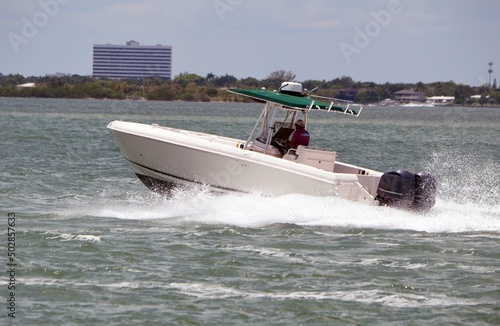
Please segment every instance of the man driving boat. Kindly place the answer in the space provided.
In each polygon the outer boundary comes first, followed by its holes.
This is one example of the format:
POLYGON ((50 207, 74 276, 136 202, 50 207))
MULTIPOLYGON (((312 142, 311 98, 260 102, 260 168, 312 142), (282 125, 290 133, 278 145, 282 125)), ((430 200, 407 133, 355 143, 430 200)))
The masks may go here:
POLYGON ((308 146, 310 138, 309 132, 305 128, 304 120, 300 119, 295 122, 295 129, 286 142, 280 138, 275 137, 272 143, 272 145, 276 147, 280 152, 283 156, 289 149, 296 150, 299 145, 308 146))
POLYGON ((305 129, 305 125, 303 120, 300 119, 295 122, 295 131, 293 132, 291 140, 290 139, 287 143, 288 148, 297 149, 298 145, 308 146, 310 138, 310 136, 309 132, 305 129))

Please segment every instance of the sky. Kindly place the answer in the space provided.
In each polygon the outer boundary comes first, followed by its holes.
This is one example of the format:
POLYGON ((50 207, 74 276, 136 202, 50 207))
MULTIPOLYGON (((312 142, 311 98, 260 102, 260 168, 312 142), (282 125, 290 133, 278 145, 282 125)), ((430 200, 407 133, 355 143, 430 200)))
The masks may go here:
POLYGON ((234 0, 22 0, 10 1, 2 0, 0 4, 0 73, 33 76, 59 73, 92 75, 92 52, 94 44, 123 44, 132 39, 143 45, 169 45, 173 47, 172 75, 189 72, 205 77, 209 72, 219 76, 228 74, 240 79, 250 77, 265 79, 274 71, 283 70, 294 72, 297 81, 314 80, 330 80, 347 75, 356 81, 382 83, 407 83, 448 81, 475 86, 483 85, 489 81, 488 63, 493 61, 491 81, 500 73, 500 0, 234 0))

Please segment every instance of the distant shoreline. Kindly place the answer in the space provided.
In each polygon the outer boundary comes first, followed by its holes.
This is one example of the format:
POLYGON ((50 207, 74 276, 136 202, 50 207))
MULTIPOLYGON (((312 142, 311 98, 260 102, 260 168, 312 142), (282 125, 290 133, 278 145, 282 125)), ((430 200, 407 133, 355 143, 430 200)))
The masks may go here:
MULTIPOLYGON (((259 80, 251 77, 239 80, 230 75, 218 76, 209 73, 205 78, 195 74, 183 73, 171 80, 156 78, 117 80, 96 79, 92 77, 75 75, 36 77, 25 77, 21 75, 0 75, 0 97, 56 98, 79 99, 146 100, 192 102, 249 102, 249 100, 227 92, 227 88, 247 88, 276 90, 283 81, 295 80, 295 75, 290 72, 279 71, 271 74, 267 79, 259 80)), ((485 85, 476 87, 455 83, 451 81, 425 84, 394 83, 376 84, 372 82, 355 82, 349 77, 344 76, 328 81, 307 80, 302 82, 305 91, 317 88, 315 95, 333 97, 366 105, 371 104, 392 106, 399 100, 403 99, 405 103, 410 102, 424 103, 426 98, 441 98, 454 99, 447 106, 484 107, 493 107, 500 106, 500 92, 498 88, 485 85)), ((442 106, 441 102, 434 106, 442 106)))
MULTIPOLYGON (((238 101, 224 101, 220 100, 200 101, 172 100, 149 100, 144 98, 140 99, 124 99, 102 98, 59 98, 37 97, 16 97, 0 96, 0 98, 25 99, 41 99, 64 100, 77 100, 100 101, 118 101, 149 102, 162 102, 195 103, 242 103, 240 104, 249 103, 259 103, 256 101, 250 101, 246 100, 238 101)), ((362 105, 377 107, 384 107, 405 108, 409 110, 422 109, 434 109, 438 110, 446 108, 454 107, 475 108, 496 108, 500 109, 500 104, 486 104, 482 105, 462 104, 457 104, 441 105, 430 107, 426 106, 420 107, 405 107, 402 105, 381 105, 377 103, 367 103, 362 105)))

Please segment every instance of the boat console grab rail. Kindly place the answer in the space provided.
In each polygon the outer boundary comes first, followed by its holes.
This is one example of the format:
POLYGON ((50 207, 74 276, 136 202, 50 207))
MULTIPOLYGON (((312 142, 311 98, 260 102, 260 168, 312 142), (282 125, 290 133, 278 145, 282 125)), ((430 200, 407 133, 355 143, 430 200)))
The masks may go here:
MULTIPOLYGON (((316 98, 330 101, 330 104, 328 109, 327 112, 330 112, 335 104, 345 105, 345 109, 341 112, 339 112, 333 111, 333 112, 351 115, 353 115, 357 117, 359 116, 363 108, 363 106, 359 104, 354 103, 351 101, 335 98, 316 95, 310 95, 312 99, 312 97, 316 98), (359 107, 359 111, 357 112, 354 111, 350 109, 349 110, 350 106, 354 106, 359 107)), ((314 104, 314 99, 313 102, 314 104)))

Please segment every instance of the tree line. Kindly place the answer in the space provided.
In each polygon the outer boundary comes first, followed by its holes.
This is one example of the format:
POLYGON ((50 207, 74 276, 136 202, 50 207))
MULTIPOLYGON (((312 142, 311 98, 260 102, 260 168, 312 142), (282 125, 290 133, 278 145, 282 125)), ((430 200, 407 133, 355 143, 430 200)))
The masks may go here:
MULTIPOLYGON (((36 77, 25 77, 18 74, 0 75, 0 97, 79 98, 149 100, 172 101, 245 101, 245 99, 226 92, 227 88, 265 88, 273 90, 278 88, 282 82, 295 80, 296 76, 290 71, 279 70, 271 73, 266 79, 260 80, 251 77, 240 79, 228 74, 218 76, 210 73, 203 77, 199 75, 186 72, 180 74, 171 80, 155 77, 140 79, 127 79, 115 80, 97 79, 90 76, 72 75, 36 77), (35 87, 22 87, 18 86, 27 83, 35 83, 35 87)), ((307 80, 302 82, 304 88, 310 90, 317 87, 316 95, 332 97, 354 101, 360 103, 377 103, 383 100, 393 97, 395 92, 405 89, 411 89, 417 92, 421 92, 428 96, 455 96, 455 104, 464 105, 500 105, 500 92, 498 88, 486 85, 475 87, 462 84, 457 84, 452 81, 428 83, 389 83, 379 84, 372 82, 357 82, 347 76, 342 76, 329 81, 307 80), (471 100, 472 95, 481 95, 475 97, 471 100)))

